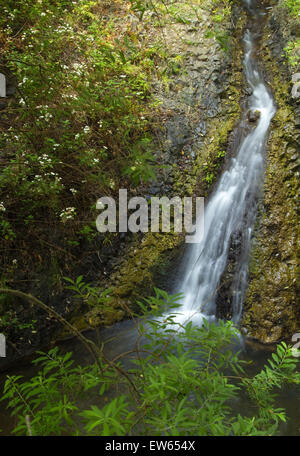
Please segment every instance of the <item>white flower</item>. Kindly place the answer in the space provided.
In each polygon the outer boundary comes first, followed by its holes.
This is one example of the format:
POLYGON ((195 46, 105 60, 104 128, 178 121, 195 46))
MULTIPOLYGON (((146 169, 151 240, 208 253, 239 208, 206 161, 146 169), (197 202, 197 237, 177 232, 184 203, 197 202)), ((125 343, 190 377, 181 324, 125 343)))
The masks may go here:
POLYGON ((74 207, 68 207, 61 212, 60 217, 61 218, 63 223, 70 219, 73 219, 76 214, 76 208, 74 207))
POLYGON ((4 206, 3 202, 0 202, 0 211, 5 212, 6 210, 5 206, 4 206))
POLYGON ((85 126, 83 130, 85 134, 89 133, 90 131, 90 127, 89 126, 85 126))
POLYGON ((76 189, 72 188, 70 188, 71 193, 74 195, 78 192, 76 189))
POLYGON ((52 118, 53 118, 53 115, 47 112, 46 112, 45 116, 45 120, 48 121, 52 118))

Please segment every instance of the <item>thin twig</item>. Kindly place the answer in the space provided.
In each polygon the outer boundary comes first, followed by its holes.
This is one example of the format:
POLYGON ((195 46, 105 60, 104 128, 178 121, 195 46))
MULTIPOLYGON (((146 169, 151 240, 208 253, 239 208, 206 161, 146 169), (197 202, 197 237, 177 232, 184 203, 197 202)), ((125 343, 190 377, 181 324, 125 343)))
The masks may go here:
POLYGON ((0 294, 7 294, 19 297, 43 309, 48 313, 56 318, 61 323, 71 331, 82 343, 93 357, 97 365, 100 372, 102 373, 103 369, 99 360, 99 358, 102 358, 106 364, 116 370, 127 379, 131 386, 132 386, 133 390, 137 392, 137 388, 126 372, 119 366, 114 362, 109 360, 97 346, 93 341, 85 337, 72 325, 63 317, 59 314, 52 308, 45 304, 41 301, 30 294, 27 294, 17 290, 2 288, 0 288, 0 294))
POLYGON ((28 432, 29 436, 30 436, 34 435, 32 433, 30 419, 29 415, 26 415, 25 418, 28 432))

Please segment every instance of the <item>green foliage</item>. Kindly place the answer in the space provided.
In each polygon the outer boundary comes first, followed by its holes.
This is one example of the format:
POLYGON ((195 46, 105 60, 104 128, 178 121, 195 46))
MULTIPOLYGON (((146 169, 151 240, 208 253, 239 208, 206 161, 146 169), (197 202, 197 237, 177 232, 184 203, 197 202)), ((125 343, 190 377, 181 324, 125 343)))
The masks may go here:
MULTIPOLYGON (((106 9, 99 2, 87 0, 70 2, 55 0, 36 1, 30 0, 25 2, 5 1, 0 21, 1 35, 0 63, 5 73, 18 89, 2 115, 4 125, 0 142, 1 149, 0 204, 0 233, 5 246, 14 241, 24 246, 24 241, 30 243, 33 232, 38 239, 48 237, 49 226, 69 240, 67 248, 77 247, 81 240, 93 241, 94 237, 86 223, 97 218, 94 206, 97 195, 114 192, 123 184, 128 186, 136 185, 155 177, 155 168, 151 145, 149 126, 156 104, 150 94, 149 83, 160 56, 160 46, 136 33, 128 23, 124 30, 122 19, 104 20, 106 9)), ((119 5, 121 15, 125 6, 119 5)))
MULTIPOLYGON (((154 170, 157 167, 154 164, 154 158, 150 152, 145 149, 144 153, 141 153, 139 149, 135 149, 132 153, 131 158, 131 162, 132 164, 124 169, 123 174, 130 176, 134 184, 138 185, 142 179, 142 181, 148 181, 151 179, 156 180, 156 176, 154 170)), ((143 139, 143 146, 147 145, 150 141, 150 139, 143 139)))
MULTIPOLYGON (((280 422, 287 419, 283 409, 276 407, 276 396, 283 386, 291 383, 300 384, 300 374, 296 370, 297 360, 285 343, 280 344, 266 366, 254 377, 247 377, 244 366, 237 353, 233 353, 229 348, 233 339, 238 338, 237 331, 231 322, 205 323, 201 328, 188 323, 184 325, 177 323, 179 295, 170 295, 156 288, 155 295, 139 305, 145 310, 151 308, 151 313, 137 323, 139 340, 146 340, 142 345, 134 344, 132 366, 126 375, 120 373, 122 355, 118 356, 118 364, 101 362, 101 372, 92 364, 85 367, 74 367, 70 353, 61 355, 56 347, 47 354, 43 354, 34 362, 43 368, 37 375, 28 381, 22 382, 21 376, 7 377, 2 400, 6 400, 18 422, 13 432, 20 435, 31 433, 35 435, 132 435, 182 436, 237 435, 275 435, 280 422), (241 393, 248 395, 253 406, 251 412, 236 411, 236 400, 241 393), (85 393, 93 391, 93 405, 85 411, 82 400, 85 393)), ((82 281, 78 279, 75 288, 81 292, 86 289, 82 281)))
POLYGON ((80 276, 75 280, 65 277, 64 279, 72 285, 65 286, 67 287, 65 288, 74 292, 75 292, 75 297, 80 299, 91 307, 97 306, 106 307, 109 311, 109 294, 111 293, 111 289, 101 290, 88 284, 83 281, 83 276, 80 276))
POLYGON ((101 238, 95 227, 96 212, 94 203, 99 195, 114 195, 123 187, 130 188, 155 179, 157 167, 151 132, 158 112, 159 101, 151 94, 153 77, 167 83, 169 75, 181 73, 185 67, 182 56, 170 53, 166 45, 163 28, 168 23, 192 23, 204 19, 213 36, 225 50, 229 45, 226 26, 230 12, 230 1, 201 0, 185 1, 139 0, 104 2, 89 0, 30 0, 24 1, 0 0, 3 12, 0 19, 0 60, 1 70, 16 90, 14 96, 9 97, 8 106, 1 111, 2 120, 0 176, 0 221, 1 247, 6 253, 2 259, 3 268, 8 276, 6 260, 14 250, 23 274, 33 274, 37 265, 44 266, 45 250, 55 257, 58 271, 87 246, 101 238), (159 33, 152 33, 155 25, 160 28, 159 33), (131 16, 137 13, 140 23, 131 16), (49 229, 53 235, 49 243, 49 229))
POLYGON ((5 386, 3 398, 9 400, 9 405, 13 410, 12 415, 19 417, 18 424, 14 430, 17 435, 23 435, 28 433, 28 428, 24 417, 29 416, 32 435, 60 435, 68 432, 69 429, 73 429, 75 425, 73 418, 74 412, 78 410, 75 402, 83 392, 87 391, 97 385, 100 380, 95 366, 81 367, 73 367, 73 362, 71 359, 71 352, 64 355, 58 355, 58 348, 56 347, 47 354, 37 352, 42 355, 33 362, 41 366, 42 370, 28 382, 20 383, 22 376, 8 376, 5 386))
POLYGON ((300 0, 284 0, 284 5, 288 8, 290 13, 295 17, 299 17, 300 13, 300 0))
POLYGON ((139 15, 139 19, 143 20, 146 13, 151 12, 157 19, 157 25, 161 27, 166 23, 171 22, 186 24, 190 24, 194 20, 202 20, 204 11, 209 14, 213 25, 212 29, 207 32, 206 37, 216 39, 224 51, 229 51, 231 42, 230 37, 225 28, 224 24, 226 24, 231 13, 231 0, 200 0, 186 1, 180 0, 176 1, 154 0, 130 0, 133 10, 139 15))
MULTIPOLYGON (((300 60, 300 39, 294 39, 289 41, 284 49, 285 53, 285 58, 286 56, 288 62, 291 67, 295 67, 299 64, 300 60)), ((286 14, 288 20, 291 26, 293 23, 297 24, 297 20, 299 20, 300 14, 300 0, 282 0, 279 2, 279 6, 286 9, 288 14, 286 14)))
POLYGON ((205 180, 209 186, 210 185, 211 185, 214 180, 215 177, 213 173, 208 173, 207 175, 206 173, 205 180))
POLYGON ((97 435, 105 436, 112 435, 126 435, 126 429, 132 424, 131 419, 135 413, 129 411, 128 407, 129 405, 124 396, 114 398, 109 404, 103 406, 101 410, 96 406, 91 406, 90 410, 85 410, 80 414, 84 419, 86 423, 85 428, 87 434, 93 434, 97 430, 97 435))
POLYGON ((229 34, 225 31, 223 31, 217 28, 215 32, 217 41, 220 45, 223 50, 223 51, 228 52, 230 51, 231 39, 229 34))
POLYGON ((274 401, 274 396, 271 391, 275 388, 280 390, 285 383, 289 383, 294 377, 299 382, 300 375, 295 373, 296 365, 295 359, 291 350, 283 341, 281 344, 277 346, 277 352, 272 354, 272 359, 270 359, 264 369, 252 379, 243 379, 243 383, 246 387, 251 398, 257 405, 259 409, 259 419, 263 422, 270 420, 274 420, 274 427, 270 430, 275 431, 279 421, 286 421, 286 417, 283 409, 278 408, 274 409, 273 405, 274 401))
POLYGON ((16 317, 14 312, 10 310, 8 310, 5 314, 1 316, 0 321, 1 332, 6 332, 6 328, 13 329, 18 330, 16 331, 21 331, 25 329, 31 329, 32 333, 36 333, 35 327, 36 321, 37 320, 32 320, 31 322, 25 323, 20 322, 18 318, 16 317))
POLYGON ((289 63, 292 67, 296 67, 300 61, 300 52, 299 54, 300 46, 300 39, 293 41, 289 41, 287 46, 284 48, 285 54, 286 57, 289 63))

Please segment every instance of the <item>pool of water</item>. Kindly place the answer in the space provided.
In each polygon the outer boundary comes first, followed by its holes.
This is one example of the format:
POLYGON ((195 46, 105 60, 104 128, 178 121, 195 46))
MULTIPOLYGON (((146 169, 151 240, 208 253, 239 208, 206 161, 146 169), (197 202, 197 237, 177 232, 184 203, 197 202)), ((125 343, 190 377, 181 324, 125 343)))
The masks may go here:
MULTIPOLYGON (((117 324, 112 327, 98 331, 88 331, 85 333, 86 337, 104 344, 104 350, 105 354, 110 360, 122 354, 135 349, 138 334, 136 328, 136 322, 129 320, 117 324)), ((300 384, 289 389, 287 388, 281 391, 277 401, 277 406, 285 408, 289 419, 287 422, 280 425, 279 433, 283 436, 300 436, 300 384)), ((263 367, 267 360, 271 355, 273 349, 270 347, 265 347, 246 340, 240 340, 240 344, 230 347, 234 350, 241 350, 240 358, 252 362, 247 368, 247 375, 255 375, 263 367)), ((59 343, 60 350, 64 352, 73 352, 73 358, 78 364, 85 365, 93 361, 90 355, 79 340, 72 338, 59 343)), ((1 392, 6 376, 7 375, 23 375, 25 379, 28 379, 37 373, 37 367, 31 364, 29 359, 24 359, 23 363, 19 363, 7 371, 0 373, 0 384, 1 392)), ((1 402, 0 409, 0 429, 2 429, 2 435, 10 435, 15 423, 15 419, 11 417, 9 411, 5 408, 5 404, 1 402)), ((233 411, 245 415, 251 414, 251 410, 253 406, 246 396, 241 395, 235 402, 233 407, 233 411)), ((96 404, 101 408, 101 403, 98 395, 89 397, 80 403, 80 407, 89 408, 91 404, 96 404)), ((129 366, 130 360, 130 356, 123 358, 123 363, 125 368, 129 366)), ((114 393, 109 393, 110 399, 114 393)))

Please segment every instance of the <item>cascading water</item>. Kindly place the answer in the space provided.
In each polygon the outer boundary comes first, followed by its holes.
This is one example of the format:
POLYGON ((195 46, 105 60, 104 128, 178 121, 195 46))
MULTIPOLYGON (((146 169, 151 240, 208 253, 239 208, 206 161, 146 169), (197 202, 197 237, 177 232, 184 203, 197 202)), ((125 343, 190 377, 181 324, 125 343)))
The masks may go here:
MULTIPOLYGON (((245 49, 244 67, 247 81, 252 90, 252 94, 249 100, 249 108, 252 112, 259 111, 260 116, 256 127, 245 137, 228 167, 223 173, 205 209, 205 232, 201 244, 191 244, 188 249, 184 260, 185 270, 182 281, 179 285, 177 291, 183 293, 184 297, 177 319, 182 323, 191 320, 200 325, 203 317, 209 320, 215 318, 216 312, 216 295, 220 282, 228 261, 229 250, 232 239, 236 233, 240 233, 242 247, 233 282, 232 311, 233 322, 238 322, 241 314, 244 294, 247 282, 248 254, 256 213, 256 201, 263 179, 265 145, 271 120, 276 111, 273 99, 263 80, 254 55, 255 33, 248 29, 245 33, 244 39, 245 49)), ((254 18, 265 13, 257 10, 251 0, 244 0, 254 23, 254 18)))

